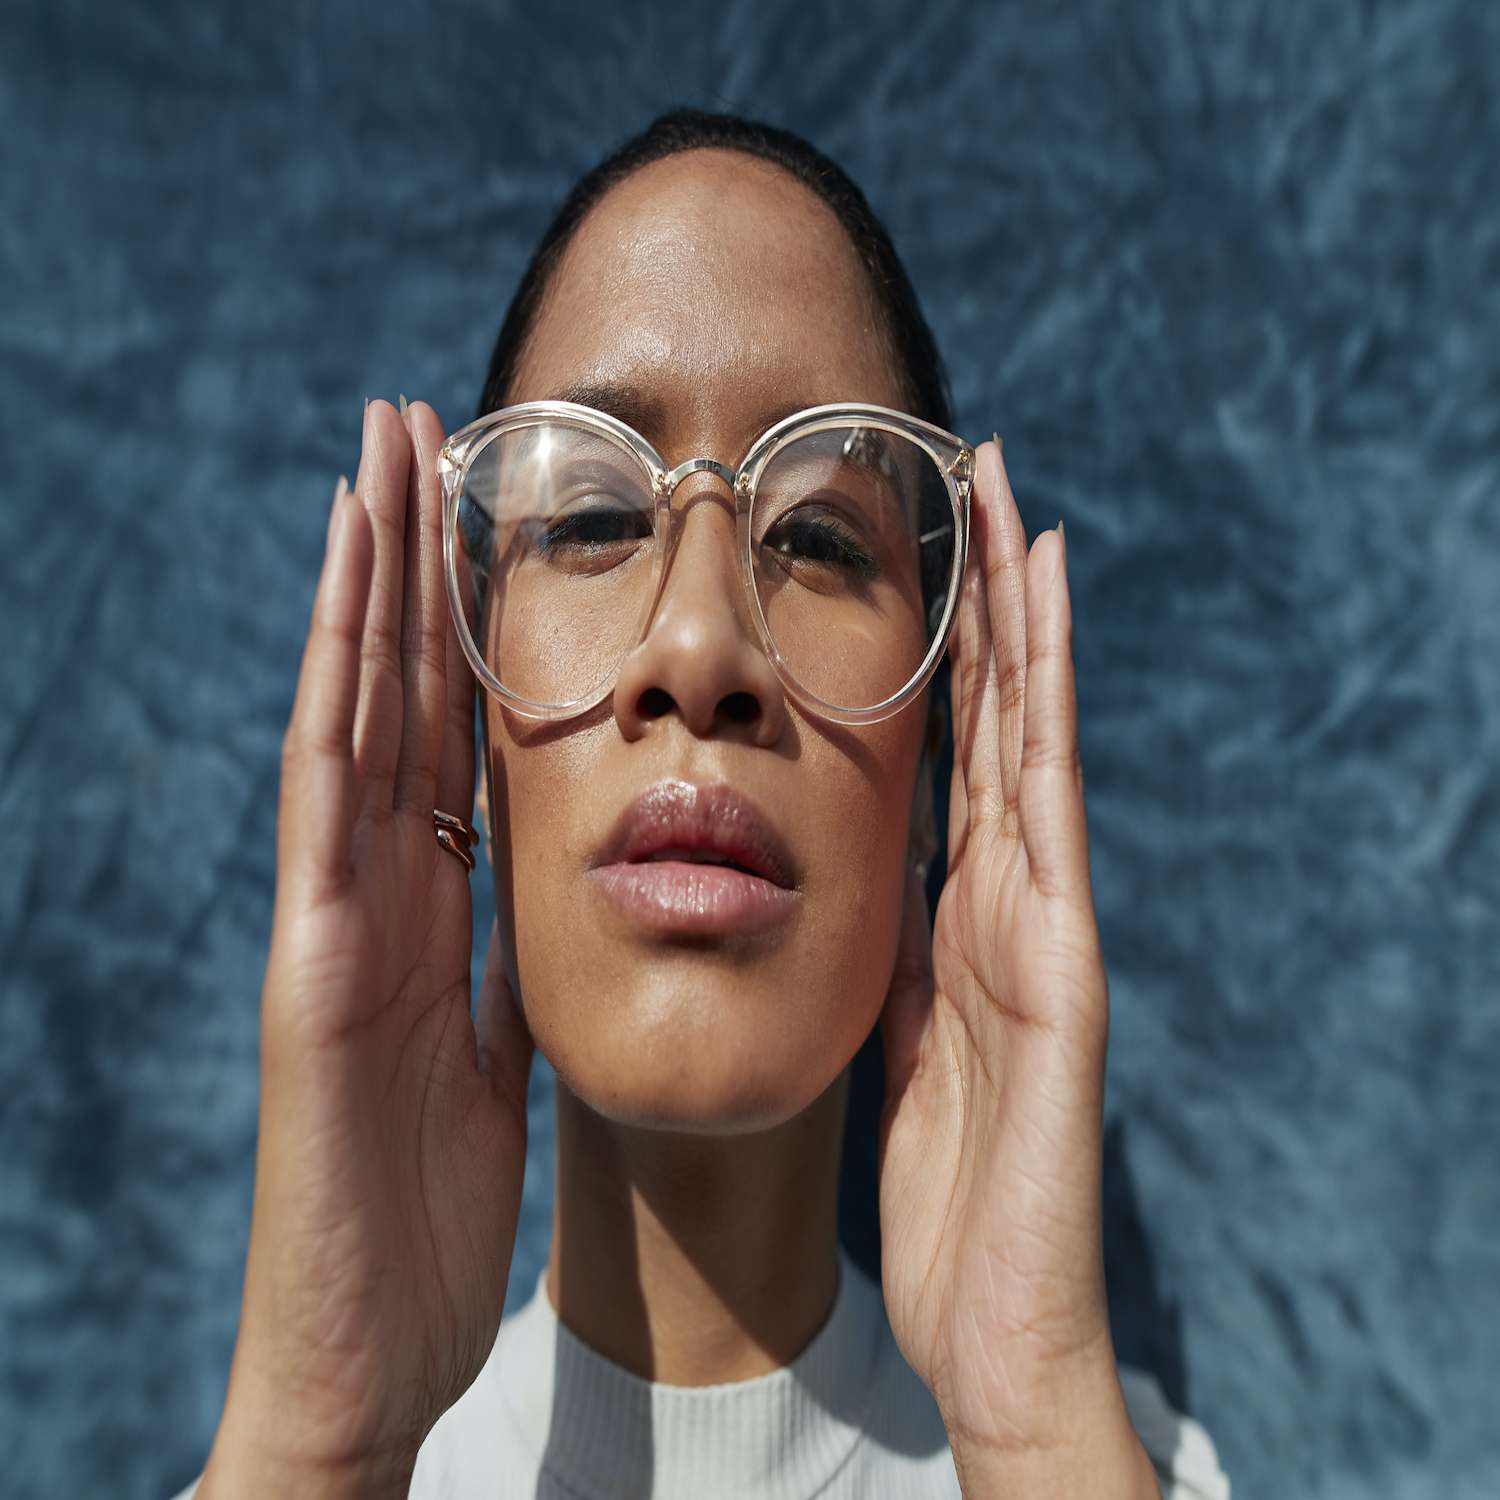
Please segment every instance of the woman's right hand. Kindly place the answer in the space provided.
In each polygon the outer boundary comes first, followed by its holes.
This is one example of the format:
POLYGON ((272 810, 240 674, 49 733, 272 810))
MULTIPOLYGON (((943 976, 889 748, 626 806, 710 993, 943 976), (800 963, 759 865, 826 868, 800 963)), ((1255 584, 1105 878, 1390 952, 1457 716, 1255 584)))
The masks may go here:
POLYGON ((493 934, 476 1026, 470 1019, 471 902, 466 869, 434 837, 433 808, 472 817, 474 681, 445 604, 436 455, 445 433, 433 408, 418 402, 405 415, 379 399, 367 405, 357 486, 336 502, 282 761, 275 916, 262 1002, 259 1147, 241 1319, 223 1418, 199 1495, 225 1495, 284 1478, 280 1493, 405 1493, 418 1448, 434 1422, 474 1381, 498 1334, 520 1203, 532 1045, 493 934))

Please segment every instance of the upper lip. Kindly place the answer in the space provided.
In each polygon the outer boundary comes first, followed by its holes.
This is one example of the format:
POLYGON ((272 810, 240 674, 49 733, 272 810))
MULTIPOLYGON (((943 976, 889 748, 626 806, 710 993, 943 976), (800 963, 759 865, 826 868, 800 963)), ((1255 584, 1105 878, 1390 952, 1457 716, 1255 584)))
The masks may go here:
POLYGON ((792 889, 796 883, 796 870, 789 849, 777 829, 755 802, 725 782, 701 786, 676 778, 651 785, 621 812, 594 862, 595 867, 613 863, 645 861, 666 850, 709 856, 738 866, 777 885, 792 889))

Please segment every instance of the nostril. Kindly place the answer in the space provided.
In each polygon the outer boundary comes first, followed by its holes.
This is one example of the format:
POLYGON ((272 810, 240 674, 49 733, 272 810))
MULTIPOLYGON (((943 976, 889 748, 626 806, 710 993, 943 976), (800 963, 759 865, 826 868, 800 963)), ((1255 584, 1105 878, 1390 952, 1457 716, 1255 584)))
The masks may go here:
POLYGON ((752 723, 759 716, 760 708, 758 700, 751 692, 738 691, 728 695, 721 701, 720 708, 724 715, 731 723, 740 724, 752 723))
POLYGON ((641 694, 638 703, 638 709, 643 718, 652 719, 662 717, 672 709, 673 701, 669 693, 659 687, 650 687, 641 694))

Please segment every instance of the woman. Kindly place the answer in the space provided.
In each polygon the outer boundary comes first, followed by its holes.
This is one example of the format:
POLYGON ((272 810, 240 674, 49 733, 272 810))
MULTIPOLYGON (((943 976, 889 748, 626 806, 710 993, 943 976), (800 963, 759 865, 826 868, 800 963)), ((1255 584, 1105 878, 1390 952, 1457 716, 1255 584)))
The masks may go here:
POLYGON ((581 182, 542 242, 501 330, 480 413, 527 406, 526 424, 461 463, 431 406, 368 402, 356 487, 339 491, 283 760, 275 921, 263 1000, 261 1132, 242 1317, 224 1414, 197 1495, 1157 1495, 1228 1495, 1209 1441, 1112 1354, 1101 1249, 1101 1129, 1108 995, 1091 898, 1061 525, 1028 546, 995 439, 973 450, 952 438, 939 358, 895 252, 852 182, 800 138, 725 116, 680 112, 662 119, 581 182), (880 1130, 881 1288, 837 1244, 835 1209, 850 1059, 878 1023, 888 1079, 880 1130), (533 1046, 557 1071, 557 1181, 552 1255, 526 1306, 500 1327, 520 1196, 533 1046), (498 911, 475 1024, 470 1023, 468 853, 477 667, 498 911), (950 610, 954 754, 947 876, 931 934, 918 869, 933 850, 929 785, 950 610), (819 433, 796 413, 836 402, 911 414, 909 428, 874 415, 819 433), (803 437, 743 482, 732 466, 784 418, 803 437), (874 542, 849 523, 856 483, 868 486, 874 542))

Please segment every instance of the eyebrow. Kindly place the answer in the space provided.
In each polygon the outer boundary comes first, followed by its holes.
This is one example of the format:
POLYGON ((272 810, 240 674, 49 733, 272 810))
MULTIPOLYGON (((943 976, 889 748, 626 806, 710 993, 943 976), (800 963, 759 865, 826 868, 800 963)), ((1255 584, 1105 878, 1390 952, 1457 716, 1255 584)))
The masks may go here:
MULTIPOLYGON (((668 424, 668 406, 641 386, 626 382, 584 380, 564 387, 549 398, 586 406, 605 413, 627 424, 652 441, 658 441, 668 424)), ((804 401, 779 404, 759 414, 756 436, 782 420, 817 403, 804 401)))

